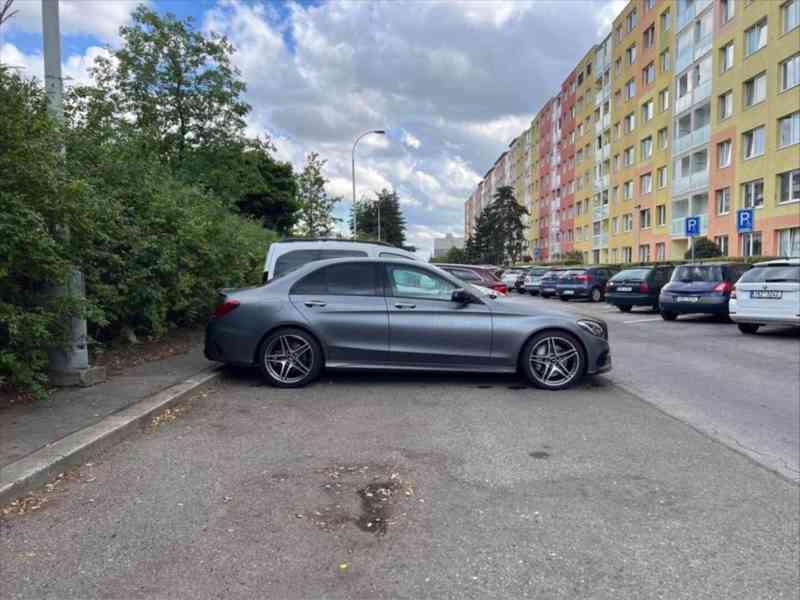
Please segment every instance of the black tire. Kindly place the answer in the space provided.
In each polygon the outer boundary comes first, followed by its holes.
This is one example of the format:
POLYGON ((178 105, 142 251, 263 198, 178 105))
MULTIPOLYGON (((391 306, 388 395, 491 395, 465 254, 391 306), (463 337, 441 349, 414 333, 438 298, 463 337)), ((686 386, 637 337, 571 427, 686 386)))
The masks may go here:
POLYGON ((522 350, 519 362, 521 370, 531 384, 539 388, 549 390, 562 390, 570 387, 585 374, 587 362, 585 350, 577 337, 567 331, 559 330, 545 330, 533 336, 525 345, 522 350), (559 351, 567 352, 571 349, 575 352, 562 359, 553 358, 553 362, 549 362, 550 356, 541 353, 542 347, 549 348, 547 340, 555 340, 556 357, 559 351), (565 376, 559 380, 548 381, 547 374, 557 375, 552 369, 553 365, 565 376), (532 353, 540 358, 532 361, 532 353))
POLYGON ((759 324, 747 323, 737 323, 738 327, 741 332, 745 334, 756 334, 760 326, 759 324))
POLYGON ((632 311, 632 306, 630 305, 618 305, 617 307, 620 311, 624 313, 628 313, 632 311))
POLYGON ((660 314, 661 314, 662 319, 666 321, 675 321, 677 318, 677 313, 662 310, 660 314))
POLYGON ((561 295, 563 296, 560 296, 560 300, 566 302, 570 299, 569 298, 565 296, 561 295))
POLYGON ((292 328, 284 328, 271 333, 260 345, 257 355, 259 370, 266 381, 274 387, 285 388, 297 388, 306 386, 317 378, 323 366, 323 357, 321 347, 314 337, 302 329, 292 328), (267 351, 272 357, 287 356, 289 361, 279 359, 267 361, 267 351), (282 379, 281 374, 284 368, 287 369, 282 379), (279 341, 284 338, 283 342, 279 341))
POLYGON ((593 302, 599 302, 603 299, 603 295, 602 291, 598 288, 594 288, 591 290, 590 297, 590 301, 593 302))

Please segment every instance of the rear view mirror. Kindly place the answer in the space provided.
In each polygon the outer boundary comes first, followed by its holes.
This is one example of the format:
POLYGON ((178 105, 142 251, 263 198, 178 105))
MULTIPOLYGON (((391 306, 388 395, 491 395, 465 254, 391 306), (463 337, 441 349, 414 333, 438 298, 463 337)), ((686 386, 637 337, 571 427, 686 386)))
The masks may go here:
POLYGON ((458 288, 453 291, 451 297, 451 301, 455 303, 464 304, 468 304, 473 300, 471 295, 467 291, 462 288, 458 288))

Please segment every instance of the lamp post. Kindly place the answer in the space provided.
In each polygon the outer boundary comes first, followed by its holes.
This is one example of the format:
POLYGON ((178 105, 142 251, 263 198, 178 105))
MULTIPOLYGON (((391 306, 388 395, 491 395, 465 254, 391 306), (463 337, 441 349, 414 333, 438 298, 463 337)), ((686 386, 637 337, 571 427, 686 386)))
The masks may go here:
POLYGON ((353 221, 353 238, 357 239, 357 222, 356 199, 355 159, 355 154, 356 148, 360 140, 364 137, 371 134, 385 135, 386 131, 382 129, 376 129, 367 131, 359 135, 355 140, 352 148, 352 152, 351 156, 352 160, 352 182, 353 192, 352 199, 353 221))

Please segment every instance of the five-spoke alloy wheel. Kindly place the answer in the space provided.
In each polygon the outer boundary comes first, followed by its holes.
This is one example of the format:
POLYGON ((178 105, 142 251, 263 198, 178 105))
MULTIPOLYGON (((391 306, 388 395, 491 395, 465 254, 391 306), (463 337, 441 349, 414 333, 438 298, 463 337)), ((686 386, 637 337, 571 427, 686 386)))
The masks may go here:
POLYGON ((316 378, 322 366, 322 356, 320 347, 314 338, 304 331, 299 329, 282 329, 268 336, 261 345, 259 349, 259 367, 265 378, 273 385, 277 387, 302 387, 316 378))
POLYGON ((584 374, 586 363, 585 353, 582 346, 575 336, 565 331, 545 331, 533 337, 526 345, 523 351, 521 365, 523 371, 533 385, 544 389, 557 390, 567 388, 584 374))

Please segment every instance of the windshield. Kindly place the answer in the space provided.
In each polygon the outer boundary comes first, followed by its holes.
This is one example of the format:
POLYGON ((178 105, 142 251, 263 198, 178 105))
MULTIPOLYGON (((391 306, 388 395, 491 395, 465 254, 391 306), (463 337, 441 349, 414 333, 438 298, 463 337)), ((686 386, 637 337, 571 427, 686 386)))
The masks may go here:
POLYGON ((765 265, 755 267, 745 272, 740 281, 744 283, 753 282, 800 282, 800 265, 786 265, 777 264, 773 265, 765 265))
POLYGON ((672 280, 689 283, 690 282, 718 282, 723 280, 722 267, 718 265, 688 265, 678 267, 674 272, 672 280))
POLYGON ((650 272, 650 269, 628 269, 630 270, 625 270, 618 273, 612 277, 611 281, 628 280, 632 280, 641 281, 646 279, 650 272))

